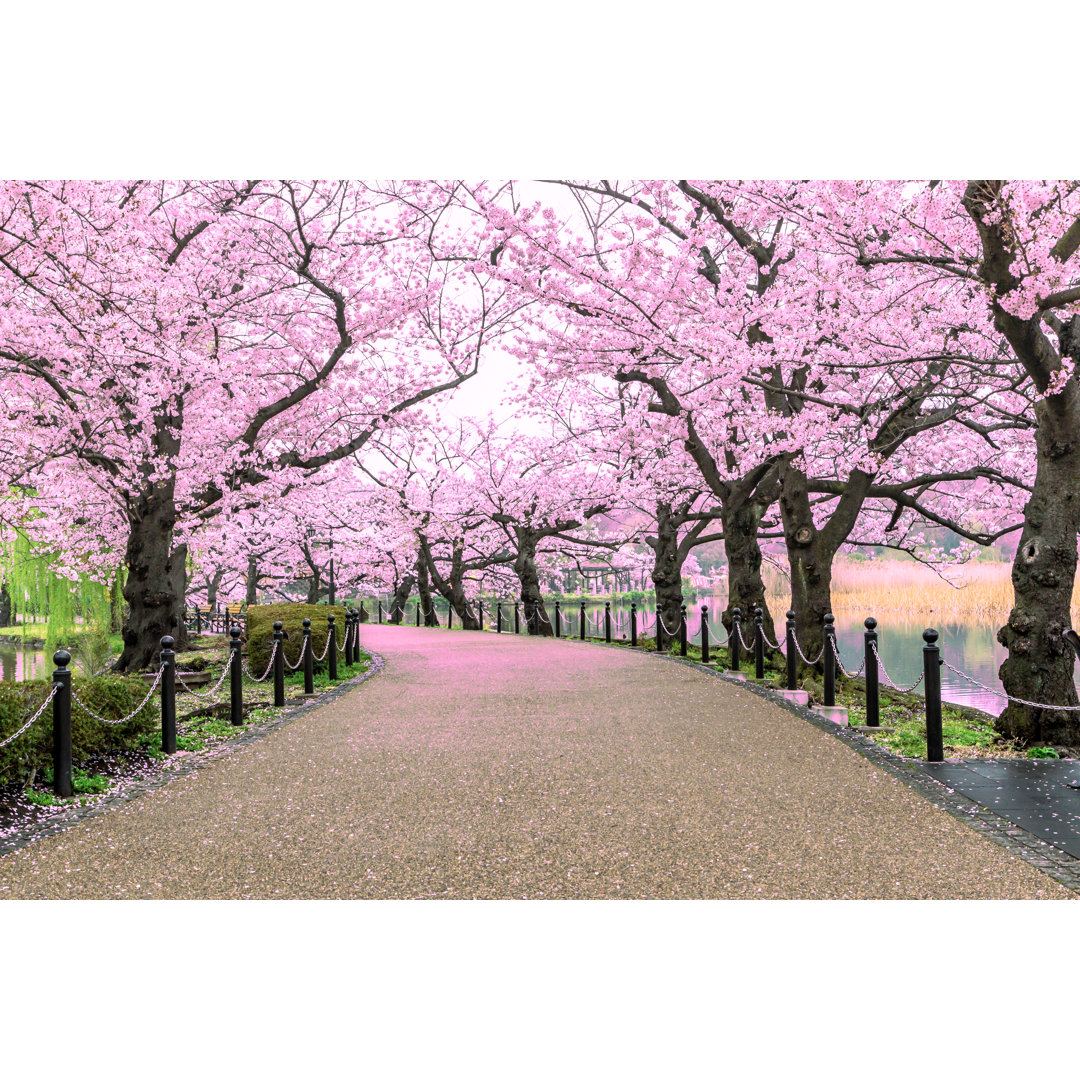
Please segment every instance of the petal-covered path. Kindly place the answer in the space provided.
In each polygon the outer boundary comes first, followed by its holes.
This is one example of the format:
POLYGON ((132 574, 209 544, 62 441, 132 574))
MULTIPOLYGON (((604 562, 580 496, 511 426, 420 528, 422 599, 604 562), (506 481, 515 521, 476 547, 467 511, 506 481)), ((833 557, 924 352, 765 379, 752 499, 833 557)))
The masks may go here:
POLYGON ((385 670, 339 699, 192 774, 0 859, 0 896, 8 898, 739 898, 1069 898, 1070 892, 1013 854, 980 836, 867 760, 797 716, 708 674, 640 654, 557 640, 365 625, 361 643, 386 658, 385 670))

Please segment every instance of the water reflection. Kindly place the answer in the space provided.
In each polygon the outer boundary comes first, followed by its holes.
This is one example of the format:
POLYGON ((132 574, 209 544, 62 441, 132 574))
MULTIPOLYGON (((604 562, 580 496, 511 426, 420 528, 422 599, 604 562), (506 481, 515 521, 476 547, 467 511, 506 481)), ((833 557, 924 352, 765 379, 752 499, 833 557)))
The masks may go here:
POLYGON ((43 649, 0 642, 0 670, 3 682, 13 682, 47 678, 49 673, 47 658, 43 649))

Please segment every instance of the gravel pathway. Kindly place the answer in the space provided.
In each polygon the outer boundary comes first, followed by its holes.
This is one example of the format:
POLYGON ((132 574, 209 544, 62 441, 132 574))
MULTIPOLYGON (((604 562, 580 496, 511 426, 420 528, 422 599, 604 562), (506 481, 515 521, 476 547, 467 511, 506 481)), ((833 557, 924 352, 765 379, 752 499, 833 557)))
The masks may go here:
POLYGON ((386 658, 386 669, 357 689, 198 771, 0 859, 0 897, 11 898, 778 898, 1070 898, 1072 893, 1011 853, 989 842, 829 735, 754 694, 687 667, 624 651, 569 642, 366 624, 361 643, 386 658))

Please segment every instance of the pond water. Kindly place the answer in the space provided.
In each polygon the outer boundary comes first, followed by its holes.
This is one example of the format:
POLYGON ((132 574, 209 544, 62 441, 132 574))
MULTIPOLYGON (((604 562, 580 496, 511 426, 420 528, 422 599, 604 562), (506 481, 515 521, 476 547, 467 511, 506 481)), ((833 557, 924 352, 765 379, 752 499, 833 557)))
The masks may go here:
POLYGON ((47 678, 52 670, 50 660, 43 649, 15 644, 0 642, 0 676, 4 682, 17 682, 47 678))

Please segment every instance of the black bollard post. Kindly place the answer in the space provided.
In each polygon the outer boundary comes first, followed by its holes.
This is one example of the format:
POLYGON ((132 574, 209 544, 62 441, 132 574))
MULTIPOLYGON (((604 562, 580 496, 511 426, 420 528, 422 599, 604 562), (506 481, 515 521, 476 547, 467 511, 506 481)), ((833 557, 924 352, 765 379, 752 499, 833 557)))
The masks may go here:
POLYGON ((586 615, 585 604, 582 600, 580 604, 580 618, 581 622, 579 638, 584 641, 586 637, 586 615))
POLYGON ((238 726, 243 724, 242 660, 241 655, 241 629, 233 626, 230 630, 230 650, 231 666, 229 674, 230 680, 230 719, 232 724, 238 726))
POLYGON ((940 672, 940 652, 936 643, 939 635, 935 629, 929 628, 923 631, 924 649, 924 668, 925 704, 927 739, 927 760, 934 762, 944 761, 940 672))
POLYGON ((416 603, 416 627, 420 628, 420 604, 419 599, 416 603))
POLYGON ((797 690, 797 656, 795 640, 796 625, 795 620, 795 613, 792 609, 787 612, 786 631, 786 656, 787 678, 787 690, 792 691, 797 690))
POLYGON ((304 652, 303 664, 304 684, 304 696, 310 696, 314 694, 313 673, 313 666, 314 662, 311 635, 311 620, 306 617, 303 621, 303 638, 302 645, 304 652))
POLYGON ((835 678, 836 674, 835 659, 836 659, 834 617, 830 612, 824 616, 824 706, 835 706, 835 678))
POLYGON ((876 630, 877 623, 873 617, 868 617, 864 622, 864 662, 866 690, 866 725, 874 727, 880 726, 880 711, 879 672, 876 654, 877 635, 876 630))
POLYGON ((497 602, 496 613, 497 633, 501 635, 503 627, 503 614, 501 606, 501 602, 497 602))
POLYGON ((452 629, 452 625, 453 613, 454 610, 452 604, 448 604, 448 611, 447 630, 452 629))
POLYGON ((355 614, 353 610, 350 608, 346 610, 345 623, 345 633, 343 657, 343 665, 346 667, 352 667, 352 653, 353 629, 355 614))
POLYGON ((520 619, 519 602, 514 602, 514 635, 520 634, 520 619))
POLYGON ((274 633, 273 640, 276 645, 273 664, 274 696, 274 704, 277 708, 285 705, 284 690, 284 642, 283 623, 279 621, 273 624, 274 633))
POLYGON ((160 638, 161 701, 162 731, 162 750, 170 755, 176 751, 175 671, 175 654, 173 650, 174 639, 167 635, 160 638))
POLYGON ((661 618, 661 609, 659 600, 657 600, 655 612, 655 631, 656 651, 661 653, 664 649, 664 637, 663 639, 664 630, 661 618))
POLYGON ((60 649, 54 653, 53 660, 56 667, 53 674, 53 685, 57 687, 53 702, 53 755, 54 791, 57 796, 67 798, 73 796, 72 775, 71 685, 71 673, 68 667, 72 656, 66 650, 60 649))
POLYGON ((737 672, 740 668, 740 642, 741 610, 738 606, 732 609, 732 624, 729 639, 730 670, 737 672))
POLYGON ((687 621, 687 612, 686 605, 682 604, 680 608, 680 654, 683 658, 687 656, 687 634, 688 630, 687 621))
POLYGON ((701 661, 704 665, 710 662, 709 640, 708 615, 708 607, 702 604, 701 611, 701 661))
POLYGON ((328 626, 328 648, 327 652, 328 660, 328 674, 331 681, 338 681, 337 660, 336 631, 336 616, 332 613, 327 616, 328 626))
POLYGON ((484 614, 483 610, 482 601, 478 601, 478 616, 479 630, 483 632, 483 618, 484 614))
POLYGON ((631 647, 637 647, 637 613, 636 602, 632 602, 630 614, 631 640, 631 647))
POLYGON ((759 606, 754 608, 755 629, 755 679, 764 680, 764 641, 763 618, 763 609, 759 606))
POLYGON ((605 601, 605 639, 606 643, 611 643, 611 622, 610 601, 605 601))
POLYGON ((381 625, 383 622, 383 608, 381 598, 377 600, 378 608, 378 623, 381 625))
POLYGON ((555 600, 555 624, 554 629, 556 638, 561 638, 561 613, 560 600, 555 600))

